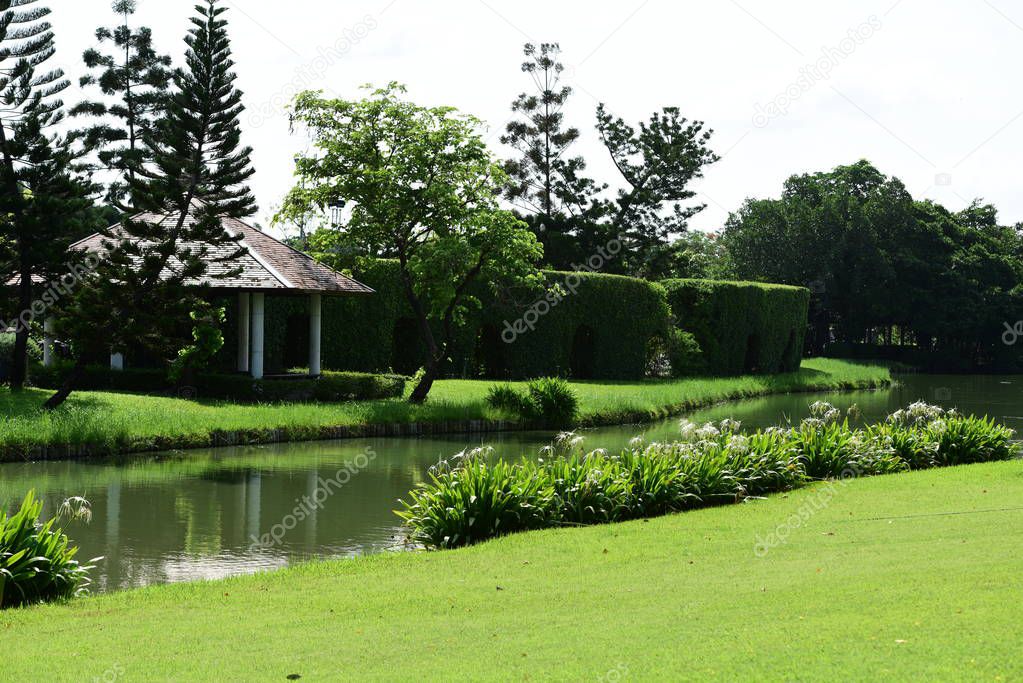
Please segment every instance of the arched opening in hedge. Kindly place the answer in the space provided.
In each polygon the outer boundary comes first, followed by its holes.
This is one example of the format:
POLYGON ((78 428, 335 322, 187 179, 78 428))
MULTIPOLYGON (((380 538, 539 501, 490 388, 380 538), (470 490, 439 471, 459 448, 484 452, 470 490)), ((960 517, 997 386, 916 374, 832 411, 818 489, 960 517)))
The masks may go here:
POLYGON ((594 379, 596 364, 595 341, 595 331, 587 325, 581 325, 576 331, 572 343, 570 355, 570 368, 572 377, 578 379, 594 379))
POLYGON ((477 376, 492 379, 506 379, 510 376, 507 354, 507 346, 502 339, 500 330, 495 324, 485 324, 477 336, 474 357, 474 369, 477 376))
POLYGON ((754 334, 748 337, 746 347, 746 351, 744 365, 744 372, 748 374, 755 374, 760 372, 760 339, 758 335, 754 334))
POLYGON ((671 377, 673 369, 670 351, 667 340, 662 335, 655 335, 647 342, 646 351, 646 377, 661 378, 671 377))
POLYGON ((282 370, 307 367, 309 363, 309 338, 310 326, 308 313, 292 313, 285 319, 285 343, 281 360, 283 366, 282 370))
POLYGON ((422 344, 417 321, 411 318, 401 318, 396 321, 392 341, 391 368, 396 373, 410 376, 415 374, 424 364, 424 354, 422 350, 422 344))

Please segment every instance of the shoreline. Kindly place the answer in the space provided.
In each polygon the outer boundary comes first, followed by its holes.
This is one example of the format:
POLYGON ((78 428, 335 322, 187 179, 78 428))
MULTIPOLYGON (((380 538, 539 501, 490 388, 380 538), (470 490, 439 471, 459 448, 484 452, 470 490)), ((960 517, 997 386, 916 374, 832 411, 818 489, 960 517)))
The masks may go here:
MULTIPOLYGON (((536 424, 504 420, 468 419, 311 426, 302 425, 232 430, 212 430, 206 434, 142 437, 112 443, 50 444, 26 446, 0 446, 0 464, 39 461, 70 461, 181 450, 189 450, 384 437, 414 437, 453 434, 479 434, 504 432, 543 431, 536 424)), ((583 414, 573 428, 581 429, 642 424, 679 416, 689 412, 731 402, 776 395, 816 393, 835 391, 859 391, 885 389, 895 384, 886 370, 872 379, 856 381, 829 381, 825 375, 818 383, 810 379, 802 386, 775 391, 768 387, 758 390, 739 388, 719 395, 688 399, 651 409, 637 409, 583 414)), ((767 377, 783 378, 795 376, 791 374, 767 377)))

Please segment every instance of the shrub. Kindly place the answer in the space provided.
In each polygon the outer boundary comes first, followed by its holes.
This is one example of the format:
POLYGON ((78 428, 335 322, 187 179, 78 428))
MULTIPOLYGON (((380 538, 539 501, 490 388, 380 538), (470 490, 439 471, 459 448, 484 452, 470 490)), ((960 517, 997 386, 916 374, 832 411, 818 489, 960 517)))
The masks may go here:
POLYGON ((707 371, 707 363, 700 345, 695 335, 684 330, 674 329, 669 333, 668 354, 671 366, 671 373, 673 377, 684 377, 698 375, 707 371))
POLYGON ((492 408, 520 417, 527 414, 529 410, 528 401, 523 394, 510 385, 496 385, 489 388, 485 401, 492 408))
POLYGON ((530 381, 524 394, 510 385, 496 386, 489 390, 486 400, 488 405, 496 409, 513 414, 521 419, 552 429, 566 428, 575 423, 579 413, 579 399, 565 380, 557 378, 544 378, 530 381))
MULTIPOLYGON (((376 375, 360 373, 324 372, 319 378, 296 378, 255 380, 245 375, 197 373, 190 387, 172 387, 166 372, 156 369, 129 369, 114 371, 106 367, 89 366, 79 384, 79 389, 151 393, 172 393, 182 397, 227 400, 239 402, 320 402, 329 403, 356 400, 371 400, 400 397, 405 389, 406 378, 394 375, 376 375)), ((56 389, 70 370, 70 363, 59 363, 51 367, 33 366, 31 376, 32 383, 41 388, 56 389)))
POLYGON ((419 487, 410 493, 410 502, 398 513, 408 525, 416 530, 415 537, 418 542, 434 548, 450 548, 473 544, 503 534, 547 527, 552 521, 548 518, 552 505, 553 491, 547 482, 538 478, 522 477, 518 467, 501 461, 489 463, 487 449, 478 449, 456 455, 452 463, 444 463, 432 469, 430 475, 431 485, 419 487))
MULTIPOLYGON (((13 361, 13 354, 15 342, 15 334, 11 333, 0 333, 0 380, 6 380, 10 371, 10 367, 13 361)), ((30 338, 28 345, 28 355, 30 360, 39 359, 43 356, 40 346, 35 340, 30 338)))
POLYGON ((530 381, 528 385, 528 412, 527 417, 540 423, 549 428, 562 428, 570 426, 575 422, 579 412, 579 399, 565 380, 558 378, 543 378, 530 381))
POLYGON ((0 512, 0 609, 71 598, 85 592, 89 584, 88 573, 92 566, 81 566, 74 558, 78 548, 69 546, 69 540, 62 530, 55 528, 56 518, 40 523, 42 504, 35 499, 34 492, 28 492, 18 512, 10 516, 0 512))
POLYGON ((683 420, 678 442, 648 444, 637 438, 617 456, 601 450, 585 453, 582 438, 569 432, 543 451, 543 458, 509 464, 476 454, 463 455, 432 473, 430 482, 415 489, 399 514, 404 519, 412 540, 431 548, 453 548, 521 530, 567 525, 590 525, 660 515, 793 489, 811 479, 864 476, 902 472, 923 461, 928 466, 1007 459, 1016 454, 1012 431, 987 419, 960 417, 919 403, 893 416, 886 424, 855 431, 830 404, 816 403, 811 417, 792 429, 773 428, 749 434, 739 434, 740 424, 729 420, 700 427, 683 420), (934 451, 937 457, 920 459, 919 453, 934 451))
POLYGON ((889 444, 893 452, 912 469, 923 469, 1012 459, 1017 451, 1013 443, 1014 431, 987 418, 961 416, 954 410, 947 410, 919 402, 890 415, 885 424, 874 427, 869 431, 889 444))

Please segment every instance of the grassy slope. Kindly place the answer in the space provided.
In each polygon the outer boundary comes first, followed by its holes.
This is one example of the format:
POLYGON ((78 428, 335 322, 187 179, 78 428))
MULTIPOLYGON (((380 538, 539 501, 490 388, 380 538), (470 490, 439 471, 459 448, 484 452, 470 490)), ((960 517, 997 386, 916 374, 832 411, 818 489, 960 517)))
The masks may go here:
MULTIPOLYGON (((266 405, 239 405, 98 392, 75 393, 67 405, 52 416, 38 410, 47 392, 30 390, 16 396, 0 388, 0 415, 10 418, 0 423, 0 455, 26 446, 60 444, 110 444, 113 450, 129 450, 133 442, 158 437, 206 438, 211 432, 253 429, 302 428, 390 423, 498 419, 502 416, 486 406, 483 399, 493 382, 452 380, 437 383, 426 406, 412 406, 398 399, 333 405, 298 404, 266 405)), ((582 424, 587 426, 653 419, 719 401, 773 393, 871 387, 891 380, 887 369, 818 358, 806 362, 801 372, 778 376, 700 379, 622 383, 573 383, 582 401, 582 424)))
POLYGON ((1013 680, 1021 677, 1023 562, 1023 461, 858 480, 842 488, 829 504, 764 558, 754 557, 754 542, 806 506, 815 488, 756 502, 619 525, 523 534, 461 551, 376 557, 306 565, 281 572, 211 583, 165 586, 0 614, 0 639, 18 646, 5 649, 2 672, 12 680, 76 680, 121 667, 126 680, 281 680, 295 672, 307 680, 371 679, 388 680, 600 680, 614 669, 628 674, 624 679, 911 680, 1013 680))

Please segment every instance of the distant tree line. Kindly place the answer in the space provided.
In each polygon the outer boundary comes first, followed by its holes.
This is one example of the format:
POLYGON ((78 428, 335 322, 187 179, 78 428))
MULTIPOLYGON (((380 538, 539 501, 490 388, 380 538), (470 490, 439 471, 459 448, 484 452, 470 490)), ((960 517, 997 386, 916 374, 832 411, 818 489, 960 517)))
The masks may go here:
POLYGON ((733 278, 807 286, 812 292, 810 347, 816 353, 846 353, 861 344, 868 355, 885 346, 896 357, 920 362, 936 369, 968 369, 979 366, 1008 370, 1019 366, 1019 353, 1003 340, 1007 327, 1023 317, 1023 235, 1020 226, 1000 226, 996 207, 976 201, 957 213, 931 201, 914 200, 900 180, 886 176, 865 160, 829 171, 789 177, 779 199, 749 199, 729 219, 720 239, 718 273, 733 278), (899 356, 898 348, 922 352, 899 356))

